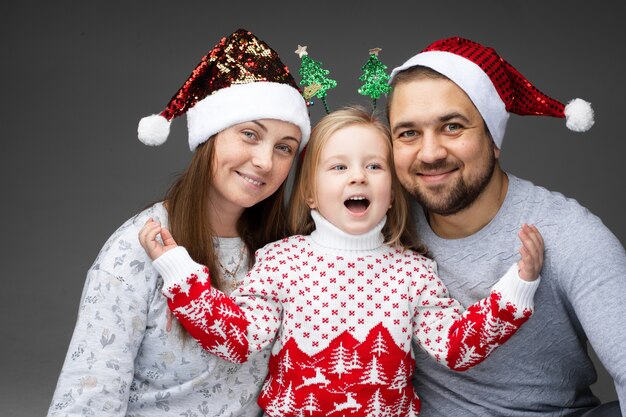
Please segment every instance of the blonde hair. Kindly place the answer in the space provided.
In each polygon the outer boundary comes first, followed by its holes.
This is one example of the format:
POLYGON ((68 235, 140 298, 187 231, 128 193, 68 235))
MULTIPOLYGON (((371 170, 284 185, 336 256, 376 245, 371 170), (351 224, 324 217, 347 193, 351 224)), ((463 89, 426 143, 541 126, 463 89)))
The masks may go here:
POLYGON ((296 178, 289 205, 288 225, 290 234, 310 234, 315 228, 306 199, 316 198, 315 176, 318 168, 322 151, 330 136, 342 129, 350 126, 359 125, 370 127, 378 131, 385 140, 388 151, 387 156, 392 178, 393 203, 387 214, 387 220, 382 232, 385 238, 385 243, 392 245, 397 245, 423 253, 427 252, 418 240, 408 203, 408 198, 396 175, 393 160, 393 151, 390 131, 387 125, 373 113, 360 106, 348 106, 338 110, 334 111, 322 118, 313 129, 297 170, 296 178))

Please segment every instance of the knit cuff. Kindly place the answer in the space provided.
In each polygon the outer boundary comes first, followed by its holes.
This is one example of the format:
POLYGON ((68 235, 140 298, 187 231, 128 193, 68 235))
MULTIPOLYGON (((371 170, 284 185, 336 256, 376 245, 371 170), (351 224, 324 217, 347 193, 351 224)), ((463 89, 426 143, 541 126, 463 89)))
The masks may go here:
POLYGON ((166 295, 170 294, 172 288, 177 287, 184 289, 188 287, 187 280, 191 275, 196 275, 201 276, 204 266, 195 262, 190 256, 185 248, 181 246, 177 247, 167 251, 153 261, 153 266, 162 277, 164 282, 163 291, 166 295))
POLYGON ((534 307, 534 295, 540 283, 541 277, 539 277, 534 281, 526 281, 520 278, 518 272, 518 266, 515 262, 500 280, 493 286, 492 290, 499 292, 502 296, 502 302, 510 302, 516 305, 520 311, 524 311, 524 309, 528 309, 532 310, 534 307))

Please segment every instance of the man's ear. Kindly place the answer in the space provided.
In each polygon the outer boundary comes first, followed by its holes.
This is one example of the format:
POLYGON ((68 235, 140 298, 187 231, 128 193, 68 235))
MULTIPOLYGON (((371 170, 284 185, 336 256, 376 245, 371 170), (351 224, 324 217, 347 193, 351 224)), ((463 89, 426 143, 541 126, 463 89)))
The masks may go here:
POLYGON ((494 155, 495 159, 499 160, 501 150, 496 146, 494 144, 494 155))

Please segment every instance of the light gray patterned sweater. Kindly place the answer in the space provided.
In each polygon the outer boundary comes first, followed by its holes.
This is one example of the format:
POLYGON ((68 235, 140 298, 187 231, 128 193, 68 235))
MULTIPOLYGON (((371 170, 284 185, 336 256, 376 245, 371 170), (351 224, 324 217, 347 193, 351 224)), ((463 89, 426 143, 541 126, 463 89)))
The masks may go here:
POLYGON ((520 243, 516 233, 523 223, 536 224, 544 239, 546 250, 541 283, 535 296, 535 313, 510 341, 497 349, 487 361, 463 373, 454 373, 436 363, 417 348, 415 386, 422 399, 422 413, 423 417, 444 416, 565 416, 582 407, 588 407, 599 403, 588 388, 597 378, 586 349, 588 339, 615 382, 623 413, 626 417, 626 256, 623 246, 599 219, 575 201, 508 174, 509 188, 504 203, 495 218, 479 232, 467 238, 452 240, 438 238, 431 230, 421 209, 416 210, 419 234, 439 265, 439 275, 449 290, 450 295, 466 306, 486 296, 495 282, 518 256, 517 251, 520 243))
MULTIPOLYGON (((48 416, 157 416, 161 417, 256 416, 260 411, 255 401, 266 374, 269 351, 262 351, 245 364, 234 365, 206 352, 191 338, 183 335, 181 326, 175 326, 170 333, 166 331, 166 298, 161 294, 163 282, 138 241, 138 232, 150 216, 167 225, 167 212, 160 202, 124 223, 109 239, 88 272, 80 304, 77 323, 49 410, 48 416)), ((239 259, 240 238, 218 238, 217 242, 221 261, 227 267, 239 259)), ((245 278, 247 268, 241 267, 236 275, 238 280, 245 278)))

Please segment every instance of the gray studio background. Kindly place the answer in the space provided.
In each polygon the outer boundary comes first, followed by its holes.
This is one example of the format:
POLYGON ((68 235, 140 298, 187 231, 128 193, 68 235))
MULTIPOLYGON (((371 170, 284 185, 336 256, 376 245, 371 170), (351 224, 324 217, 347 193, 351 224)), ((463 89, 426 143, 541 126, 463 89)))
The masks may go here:
MULTIPOLYGON (((298 44, 307 45, 311 57, 321 61, 340 85, 329 93, 328 101, 332 109, 347 103, 368 104, 368 99, 356 93, 369 48, 382 47, 380 58, 391 70, 434 40, 455 35, 468 37, 493 47, 544 92, 564 102, 577 96, 593 102, 597 123, 586 135, 567 131, 563 119, 512 116, 503 146, 502 163, 506 170, 574 198, 601 217, 622 243, 626 242, 624 136, 624 56, 622 44, 626 33, 621 15, 602 2, 536 1, 430 1, 313 2, 207 1, 103 1, 11 2, 0 11, 1 78, 1 260, 0 315, 3 319, 0 347, 0 416, 41 416, 46 413, 73 329, 85 274, 107 237, 130 216, 160 197, 190 159, 184 118, 174 120, 169 140, 162 147, 148 148, 136 139, 136 125, 142 116, 161 111, 201 58, 220 38, 243 26, 276 48, 299 82, 299 59, 294 52, 298 44)), ((599 368, 599 381, 592 389, 604 400, 616 399, 611 379, 599 368)), ((319 102, 310 111, 314 122, 324 113, 319 102)), ((595 248, 581 247, 581 256, 595 248)))

